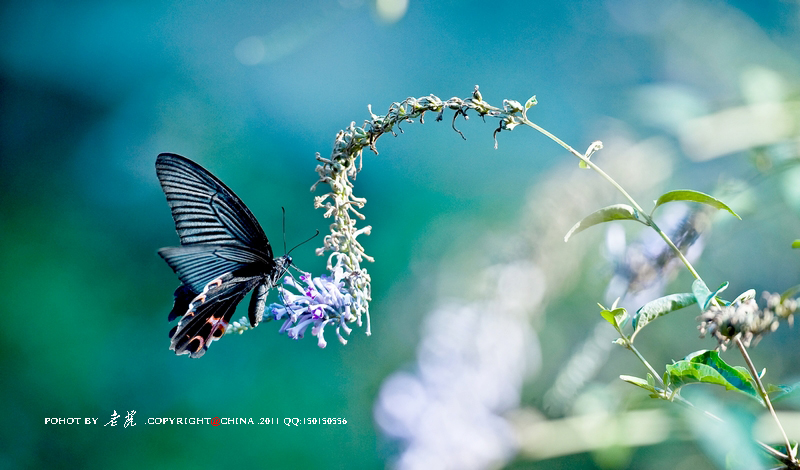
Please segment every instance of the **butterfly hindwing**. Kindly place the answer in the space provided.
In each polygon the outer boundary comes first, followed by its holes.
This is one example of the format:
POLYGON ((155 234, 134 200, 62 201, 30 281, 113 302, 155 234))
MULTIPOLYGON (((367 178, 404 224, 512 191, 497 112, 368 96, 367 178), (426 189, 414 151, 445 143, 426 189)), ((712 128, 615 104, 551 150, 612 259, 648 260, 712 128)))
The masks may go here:
POLYGON ((183 284, 177 288, 174 293, 174 303, 173 308, 169 314, 168 321, 171 322, 175 319, 182 316, 188 312, 190 303, 198 294, 198 292, 194 290, 183 284))
POLYGON ((235 278, 230 273, 222 278, 213 281, 206 286, 203 291, 192 299, 178 324, 170 333, 171 342, 170 349, 179 355, 188 354, 193 358, 200 358, 208 348, 211 342, 223 336, 235 311, 236 307, 258 280, 251 278, 235 278))
POLYGON ((261 266, 268 271, 275 262, 271 259, 264 259, 259 252, 250 250, 244 247, 211 245, 191 245, 178 247, 167 247, 159 250, 159 254, 170 266, 178 276, 181 281, 198 294, 211 281, 229 272, 245 269, 249 266, 261 266))

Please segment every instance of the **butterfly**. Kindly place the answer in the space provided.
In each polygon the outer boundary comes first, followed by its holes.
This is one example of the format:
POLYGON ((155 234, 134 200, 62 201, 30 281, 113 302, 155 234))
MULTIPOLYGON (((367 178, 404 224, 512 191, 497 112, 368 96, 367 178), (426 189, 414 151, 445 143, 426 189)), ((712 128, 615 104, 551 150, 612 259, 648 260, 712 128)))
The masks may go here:
POLYGON ((179 323, 170 330, 171 348, 177 355, 188 354, 192 358, 203 357, 211 342, 223 336, 240 301, 253 289, 248 311, 249 324, 254 328, 262 320, 268 293, 285 273, 293 260, 288 254, 275 258, 269 242, 263 230, 249 209, 224 183, 198 164, 182 156, 163 152, 156 159, 156 172, 172 212, 181 246, 161 248, 158 253, 178 276, 182 284, 174 291, 174 306, 168 317, 170 322, 180 317, 179 323))

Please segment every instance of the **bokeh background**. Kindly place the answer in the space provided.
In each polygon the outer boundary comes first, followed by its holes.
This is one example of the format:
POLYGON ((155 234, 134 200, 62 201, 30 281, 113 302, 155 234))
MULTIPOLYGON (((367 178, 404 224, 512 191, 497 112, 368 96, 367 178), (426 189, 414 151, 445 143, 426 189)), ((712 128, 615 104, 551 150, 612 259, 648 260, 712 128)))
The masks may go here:
MULTIPOLYGON (((494 122, 458 120, 467 141, 451 130, 449 119, 403 125, 404 134, 379 140, 379 156, 366 152, 356 188, 373 234, 360 240, 377 262, 368 266, 373 282, 372 337, 356 327, 346 347, 333 340, 321 350, 313 337, 292 342, 273 323, 215 343, 200 361, 170 353, 166 318, 178 280, 155 251, 178 241, 153 168, 158 152, 181 153, 201 163, 233 188, 256 214, 278 253, 282 252, 281 206, 286 208, 286 239, 291 246, 330 224, 313 205, 315 151, 328 156, 336 131, 384 110, 408 96, 469 97, 476 83, 489 103, 539 97, 530 117, 581 151, 596 139, 606 145, 594 158, 646 205, 663 191, 688 187, 722 196, 745 220, 678 205, 662 212, 667 228, 688 220, 702 233, 690 251, 710 285, 730 281, 731 298, 746 289, 780 291, 798 283, 798 254, 788 247, 800 234, 800 130, 800 4, 796 1, 679 1, 633 0, 522 2, 375 0, 148 2, 5 1, 0 9, 0 279, 4 328, 0 329, 1 406, 0 468, 598 468, 683 469, 722 468, 731 447, 739 448, 741 465, 753 465, 746 444, 762 413, 748 402, 713 391, 695 399, 729 418, 730 426, 709 431, 703 422, 666 403, 651 403, 645 392, 618 381, 619 374, 645 375, 634 357, 611 345, 610 326, 599 324, 596 304, 621 296, 631 310, 662 292, 687 291, 691 278, 654 261, 663 247, 635 227, 614 224, 581 233, 565 244, 562 236, 581 216, 622 199, 598 176, 581 170, 559 146, 527 128, 499 134, 499 149, 493 149, 494 122), (273 425, 151 425, 147 418, 217 417, 279 420, 273 425), (344 418, 348 424, 284 426, 283 419, 344 418), (97 418, 97 425, 49 425, 45 418, 97 418), (135 427, 123 427, 125 416, 133 410, 135 427), (115 412, 121 416, 117 427, 104 426, 115 412)), ((643 352, 657 367, 715 343, 697 338, 694 310, 661 319, 638 337, 643 352)), ((772 382, 798 382, 797 330, 785 325, 753 349, 754 360, 772 382)), ((299 268, 321 274, 325 261, 313 254, 319 238, 292 253, 299 268)), ((789 413, 800 405, 791 397, 780 404, 789 413)), ((798 438, 800 428, 786 416, 790 434, 798 438)))

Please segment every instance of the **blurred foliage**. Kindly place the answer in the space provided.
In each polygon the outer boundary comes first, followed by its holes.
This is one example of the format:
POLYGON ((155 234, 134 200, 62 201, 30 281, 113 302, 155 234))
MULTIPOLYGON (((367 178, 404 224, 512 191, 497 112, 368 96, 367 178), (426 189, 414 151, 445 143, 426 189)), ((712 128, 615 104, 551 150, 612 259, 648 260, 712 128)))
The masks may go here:
MULTIPOLYGON (((606 148, 593 158, 606 159, 641 201, 670 189, 689 187, 711 194, 721 181, 733 181, 734 195, 723 199, 745 220, 718 217, 698 267, 711 284, 728 280, 733 291, 781 289, 797 283, 797 252, 788 249, 800 231, 798 167, 780 165, 798 157, 800 12, 797 2, 608 0, 604 2, 409 2, 407 11, 387 1, 227 2, 52 2, 6 1, 0 8, 0 265, 5 294, 0 308, 9 325, 0 332, 1 408, 9 423, 0 440, 0 467, 17 468, 236 468, 258 466, 285 468, 377 468, 393 461, 403 449, 376 429, 372 410, 384 379, 414 360, 426 315, 442 296, 471 296, 463 287, 479 259, 490 259, 485 237, 523 229, 525 244, 504 243, 498 251, 533 250, 547 278, 546 308, 530 315, 541 342, 542 364, 521 391, 523 407, 539 407, 556 374, 596 325, 595 302, 602 297, 611 273, 600 249, 601 229, 562 245, 568 227, 612 198, 571 174, 578 171, 559 148, 531 132, 502 133, 499 150, 493 150, 492 127, 475 118, 458 126, 470 140, 465 143, 446 123, 404 126, 405 136, 382 141, 381 156, 368 155, 358 181, 373 234, 362 241, 373 256, 372 337, 355 330, 347 347, 332 341, 324 351, 313 340, 290 341, 270 322, 240 337, 226 337, 199 361, 168 352, 167 318, 177 280, 155 251, 178 241, 152 165, 158 152, 175 152, 195 159, 227 183, 249 205, 280 253, 281 206, 286 207, 289 245, 329 224, 313 207, 314 153, 328 154, 336 131, 367 117, 367 103, 379 110, 410 95, 466 96, 477 83, 488 102, 539 96, 535 120, 576 146, 602 138, 606 148), (239 418, 343 417, 347 425, 148 425, 147 417, 217 417, 239 418), (47 418, 96 417, 99 425, 44 425, 47 418), (136 427, 103 427, 114 411, 123 416, 135 410, 136 427), (554 208, 532 210, 531 200, 554 208)), ((533 464, 520 455, 512 468, 713 468, 699 445, 679 440, 619 453, 566 455, 533 464)), ((638 338, 656 364, 676 359, 675 351, 699 350, 693 313, 659 319, 662 334, 638 338)), ((770 377, 797 377, 796 329, 783 328, 752 351, 755 363, 769 365, 770 377)), ((606 386, 637 364, 614 353, 591 384, 606 386)), ((292 253, 299 268, 321 273, 324 264, 310 243, 292 253)), ((580 395, 571 411, 595 406, 580 395)), ((681 273, 671 286, 688 286, 689 278, 681 273)), ((795 410, 800 402, 789 397, 780 404, 795 410)), ((641 400, 634 389, 626 402, 641 400)))

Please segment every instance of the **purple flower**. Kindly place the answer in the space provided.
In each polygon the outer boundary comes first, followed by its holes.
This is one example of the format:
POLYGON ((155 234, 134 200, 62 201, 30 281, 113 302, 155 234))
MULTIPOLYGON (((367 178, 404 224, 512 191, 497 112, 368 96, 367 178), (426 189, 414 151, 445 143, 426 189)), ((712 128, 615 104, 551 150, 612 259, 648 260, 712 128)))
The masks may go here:
POLYGON ((326 347, 327 343, 324 338, 324 328, 329 325, 335 325, 337 336, 342 344, 346 344, 347 340, 342 336, 341 331, 349 335, 351 329, 345 324, 358 319, 351 311, 356 306, 352 296, 347 290, 343 281, 344 275, 342 269, 335 269, 333 278, 324 275, 313 279, 309 273, 304 273, 299 276, 299 282, 290 276, 285 277, 283 283, 278 289, 284 304, 271 304, 270 309, 271 316, 276 320, 285 320, 279 331, 286 332, 288 336, 294 339, 301 339, 310 325, 312 334, 318 338, 318 345, 322 348, 326 347))

